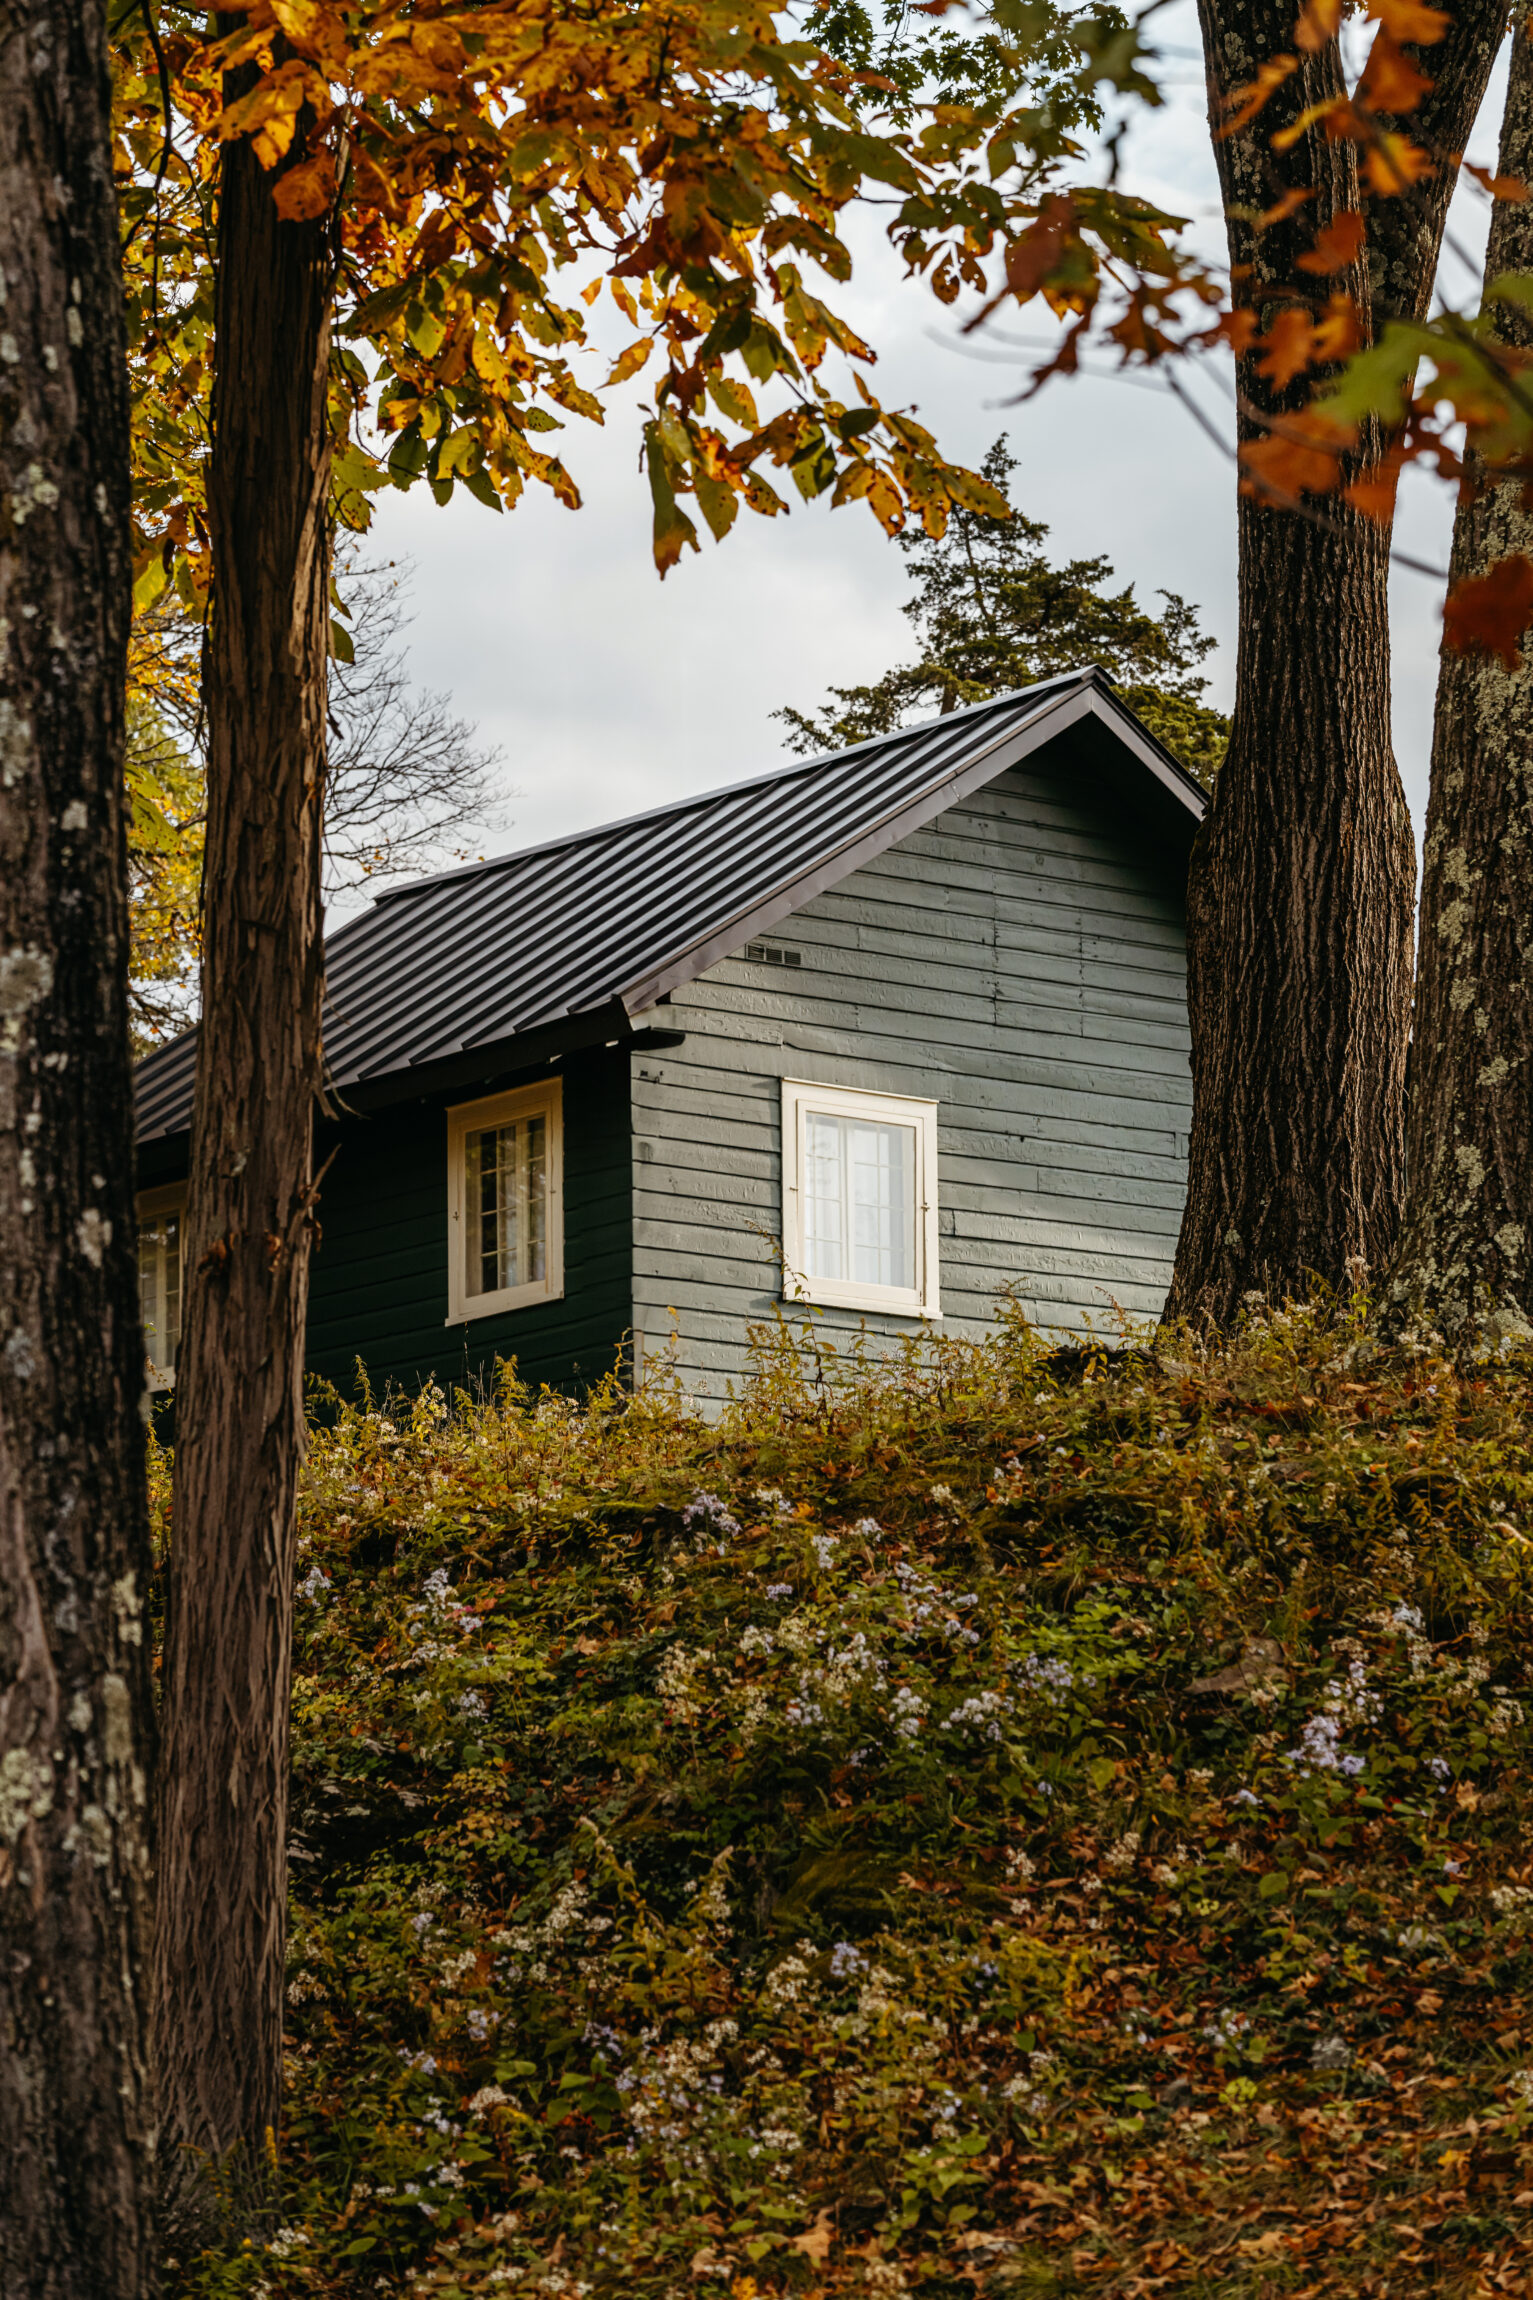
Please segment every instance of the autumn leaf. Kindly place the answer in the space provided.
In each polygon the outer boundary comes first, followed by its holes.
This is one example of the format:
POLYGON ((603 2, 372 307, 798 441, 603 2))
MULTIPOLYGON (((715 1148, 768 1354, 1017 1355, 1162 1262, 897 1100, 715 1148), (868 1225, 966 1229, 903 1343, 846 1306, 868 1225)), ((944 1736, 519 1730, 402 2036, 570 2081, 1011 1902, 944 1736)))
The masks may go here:
POLYGON ((1026 302, 1036 293, 1048 274, 1055 269, 1074 230, 1074 204, 1068 195, 1050 195, 1044 199, 1038 220, 1007 248, 1005 259, 1007 283, 1020 302, 1026 302))
POLYGON ((605 387, 609 388, 626 382, 646 364, 654 347, 652 338, 640 337, 633 342, 618 356, 605 380, 605 387))
POLYGON ((1451 14, 1425 4, 1421 0, 1367 0, 1366 13, 1369 18, 1381 23, 1397 43, 1424 46, 1435 45, 1444 38, 1452 22, 1451 14))
POLYGON ((1312 363, 1314 334, 1310 314, 1298 307, 1289 307, 1280 311, 1267 334, 1260 340, 1265 356, 1257 362, 1257 372, 1272 381, 1280 392, 1312 363))
POLYGON ((1340 482, 1339 454, 1347 443, 1346 435, 1313 414, 1295 418, 1262 439, 1245 443, 1240 450, 1243 492, 1291 503, 1308 494, 1324 494, 1334 491, 1340 482))
POLYGON ((1529 196, 1527 184, 1515 176, 1497 175, 1488 169, 1464 161, 1465 171, 1495 199, 1512 204, 1523 204, 1529 196))
POLYGON ((1405 137, 1395 133, 1386 133, 1372 138, 1364 153, 1364 167, 1370 189, 1382 197, 1394 196, 1435 172, 1435 165, 1429 154, 1405 137))
POLYGON ((1348 484, 1343 491, 1345 501, 1365 516, 1381 524, 1390 525, 1395 513, 1399 475, 1405 459, 1403 450, 1397 446, 1391 448, 1378 462, 1348 484))
POLYGON ((1312 248, 1297 258, 1297 268, 1316 275, 1330 275, 1348 268, 1356 262, 1361 254, 1366 234, 1365 220, 1359 211, 1341 210, 1316 233, 1312 248))
POLYGON ((1386 27, 1381 26, 1374 39, 1357 90, 1358 98, 1376 112, 1403 114, 1414 109, 1434 84, 1402 50, 1386 27))
POLYGON ((329 152, 320 152, 284 172, 273 186, 273 200, 279 214, 287 221, 308 221, 330 213, 336 198, 336 180, 333 158, 329 152))
POLYGON ((834 2234, 834 2216, 830 2210, 822 2208, 809 2229, 789 2239, 789 2248, 801 2254, 816 2266, 824 2262, 830 2250, 834 2234))
POLYGON ((1237 132, 1259 114, 1271 97, 1299 67, 1299 58, 1284 52, 1269 60, 1260 67, 1254 80, 1233 91, 1228 100, 1226 116, 1218 132, 1218 140, 1223 140, 1237 132))
POLYGON ((1315 196, 1313 187, 1290 187, 1270 208, 1255 216, 1255 228, 1260 231, 1266 231, 1280 224, 1315 196))
POLYGON ((1487 574, 1462 581, 1449 594, 1444 607, 1444 642, 1456 652, 1496 655, 1508 673, 1515 671, 1521 661, 1520 642, 1533 616, 1533 561, 1519 552, 1499 562, 1487 574))
POLYGON ((1317 52, 1338 36, 1341 19, 1341 0, 1306 0, 1293 35, 1296 47, 1307 53, 1317 52))

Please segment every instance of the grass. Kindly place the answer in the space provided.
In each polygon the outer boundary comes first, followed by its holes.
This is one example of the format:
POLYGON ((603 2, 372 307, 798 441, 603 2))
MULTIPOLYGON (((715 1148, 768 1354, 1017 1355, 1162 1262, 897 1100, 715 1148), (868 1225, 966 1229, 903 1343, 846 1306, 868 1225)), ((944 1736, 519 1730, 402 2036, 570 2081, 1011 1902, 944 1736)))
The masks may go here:
POLYGON ((183 2266, 186 2294, 765 2295, 1312 2295, 1524 2293, 1533 2173, 1533 1794, 1528 1783, 1533 1358, 1473 1368, 1374 1355, 1360 1304, 1263 1322, 1223 1352, 1049 1350, 1015 1317, 985 1347, 941 1343, 882 1366, 783 1329, 759 1337, 752 1380, 722 1423, 703 1425, 664 1387, 574 1405, 506 1383, 495 1400, 341 1407, 315 1436, 302 1510, 284 2224, 267 2243, 183 2266))

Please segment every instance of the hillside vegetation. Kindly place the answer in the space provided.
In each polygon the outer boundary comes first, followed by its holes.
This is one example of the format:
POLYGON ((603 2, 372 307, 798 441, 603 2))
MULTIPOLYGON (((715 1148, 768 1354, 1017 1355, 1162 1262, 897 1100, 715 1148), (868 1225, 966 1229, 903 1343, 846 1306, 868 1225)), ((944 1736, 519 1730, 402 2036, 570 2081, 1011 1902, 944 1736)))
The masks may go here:
POLYGON ((753 1379, 723 1423, 706 1427, 663 1387, 574 1405, 546 1394, 339 1407, 315 1434, 303 1510, 284 2223, 264 2245, 180 2265, 179 2289, 213 2294, 662 2295, 1307 2295, 1524 2293, 1533 2180, 1533 1828, 1527 1680, 1533 1628, 1533 1358, 1475 1368, 1371 1356, 1358 1305, 1259 1325, 1224 1356, 1049 1350, 1015 1317, 983 1348, 946 1343, 882 1368, 785 1329, 760 1337, 753 1379))

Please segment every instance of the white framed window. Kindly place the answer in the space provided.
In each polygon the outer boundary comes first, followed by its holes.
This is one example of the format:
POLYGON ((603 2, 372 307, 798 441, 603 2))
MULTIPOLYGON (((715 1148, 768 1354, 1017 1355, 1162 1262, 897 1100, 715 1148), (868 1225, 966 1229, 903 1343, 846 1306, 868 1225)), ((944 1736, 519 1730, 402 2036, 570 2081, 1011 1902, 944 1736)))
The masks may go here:
POLYGON ((183 1183, 140 1193, 137 1200, 140 1301, 149 1385, 155 1390, 173 1387, 181 1333, 182 1245, 186 1191, 183 1183))
POLYGON ((499 1313, 563 1295, 562 1144, 562 1080, 557 1078, 448 1110, 449 1218, 449 1324, 499 1313))
POLYGON ((782 1085, 783 1231, 789 1293, 812 1303, 939 1318, 937 1102, 784 1080, 782 1085))

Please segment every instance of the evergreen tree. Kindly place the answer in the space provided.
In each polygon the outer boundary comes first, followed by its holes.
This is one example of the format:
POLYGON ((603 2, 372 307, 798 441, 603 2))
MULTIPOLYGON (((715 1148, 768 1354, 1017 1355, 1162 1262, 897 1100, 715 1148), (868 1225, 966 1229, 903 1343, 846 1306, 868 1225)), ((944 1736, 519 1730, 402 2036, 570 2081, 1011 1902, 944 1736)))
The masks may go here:
MULTIPOLYGON (((783 708, 789 747, 806 754, 840 747, 905 726, 936 709, 944 712, 1095 662, 1112 676, 1122 697, 1193 774, 1210 786, 1227 739, 1227 720, 1201 699, 1208 682, 1196 669, 1215 643, 1199 629, 1197 609, 1170 591, 1159 619, 1138 603, 1132 585, 1109 592, 1114 569, 1104 556, 1053 566, 1042 549, 1049 528, 1016 510, 1003 522, 958 508, 940 541, 907 529, 898 539, 912 566, 916 587, 904 608, 920 639, 920 656, 869 685, 830 689, 833 699, 812 715, 783 708)), ((1019 464, 1002 437, 988 451, 983 476, 1012 503, 1011 479, 1019 464)))

